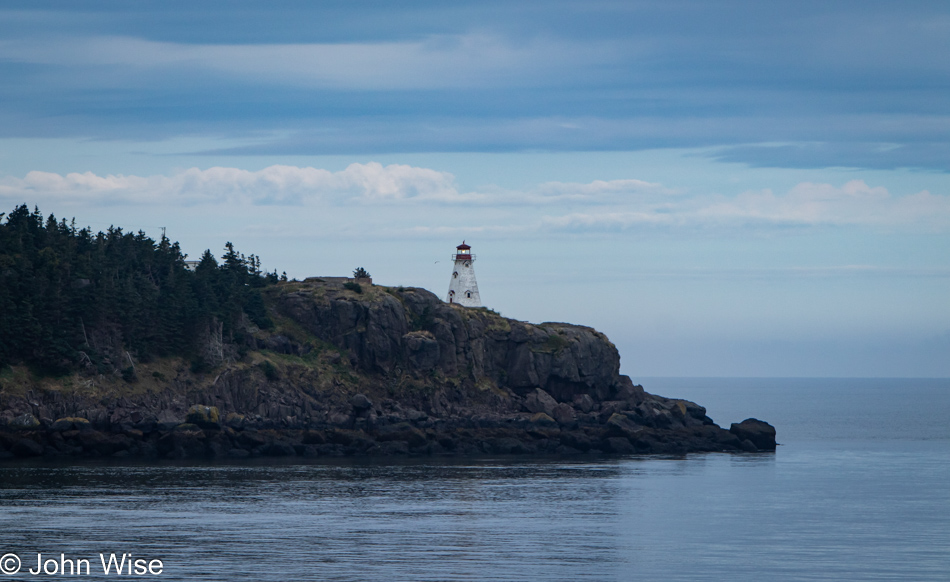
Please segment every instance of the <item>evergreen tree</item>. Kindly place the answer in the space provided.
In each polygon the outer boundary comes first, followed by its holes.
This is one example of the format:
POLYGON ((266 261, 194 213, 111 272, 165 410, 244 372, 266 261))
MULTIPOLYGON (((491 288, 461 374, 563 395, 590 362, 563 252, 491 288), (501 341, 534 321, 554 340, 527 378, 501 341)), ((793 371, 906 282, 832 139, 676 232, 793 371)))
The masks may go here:
POLYGON ((197 349, 196 338, 212 321, 222 324, 231 338, 245 315, 261 328, 270 326, 260 289, 277 281, 277 274, 262 273, 259 256, 239 254, 229 241, 220 266, 210 251, 205 251, 194 273, 185 268, 184 256, 178 244, 164 237, 156 242, 141 231, 131 235, 114 226, 93 236, 91 231, 50 215, 45 221, 37 207, 32 212, 23 204, 8 214, 0 214, 0 366, 23 363, 42 373, 64 373, 83 365, 95 365, 102 371, 125 369, 122 356, 143 359, 173 355, 192 357, 197 349))

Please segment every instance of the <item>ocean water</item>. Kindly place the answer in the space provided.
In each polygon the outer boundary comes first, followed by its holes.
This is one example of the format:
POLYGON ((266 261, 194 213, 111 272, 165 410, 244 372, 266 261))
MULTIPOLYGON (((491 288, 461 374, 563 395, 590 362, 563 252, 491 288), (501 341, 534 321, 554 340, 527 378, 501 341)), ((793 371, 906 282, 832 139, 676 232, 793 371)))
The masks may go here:
POLYGON ((680 457, 431 459, 321 463, 268 462, 167 464, 0 464, 0 552, 21 558, 21 571, 7 579, 116 578, 103 575, 99 554, 162 561, 162 574, 124 577, 164 580, 528 581, 775 580, 950 580, 950 380, 790 379, 657 379, 642 379, 649 392, 697 400, 721 426, 753 416, 775 424, 781 445, 775 454, 708 454, 680 457), (39 552, 51 571, 61 558, 90 560, 91 576, 33 575, 39 552))

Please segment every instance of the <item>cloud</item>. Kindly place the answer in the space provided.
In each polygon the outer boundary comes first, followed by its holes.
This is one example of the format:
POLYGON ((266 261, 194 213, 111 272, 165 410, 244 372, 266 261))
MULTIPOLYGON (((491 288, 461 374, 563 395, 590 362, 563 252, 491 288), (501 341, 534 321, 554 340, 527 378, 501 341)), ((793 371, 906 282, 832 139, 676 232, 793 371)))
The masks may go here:
POLYGON ((27 38, 0 43, 0 61, 70 67, 120 68, 129 71, 168 70, 180 75, 187 72, 209 73, 252 81, 312 88, 383 90, 470 88, 490 83, 498 86, 525 87, 554 79, 560 71, 616 60, 619 50, 610 44, 535 37, 516 41, 485 33, 472 32, 464 34, 431 34, 420 39, 391 42, 287 43, 257 44, 191 44, 157 41, 121 36, 76 37, 59 39, 27 38))
POLYGON ((746 192, 731 200, 722 200, 697 210, 696 215, 715 221, 735 221, 747 223, 765 223, 795 225, 849 224, 862 225, 913 225, 950 226, 950 196, 936 196, 927 191, 901 197, 893 197, 884 187, 871 187, 861 180, 851 180, 840 187, 824 184, 807 182, 798 184, 784 195, 776 195, 770 190, 746 192))
POLYGON ((383 166, 375 162, 364 164, 351 164, 345 170, 334 172, 323 169, 276 165, 257 171, 220 167, 205 169, 191 168, 170 176, 98 175, 88 172, 62 175, 48 172, 32 171, 23 178, 8 178, 0 182, 0 197, 12 200, 30 199, 105 204, 219 204, 232 203, 298 205, 322 201, 367 203, 416 199, 423 200, 452 200, 461 196, 454 187, 454 177, 449 173, 404 165, 383 166))
POLYGON ((363 164, 355 163, 338 172, 308 167, 276 165, 257 171, 220 167, 205 169, 191 168, 170 176, 98 175, 91 172, 62 175, 48 172, 31 171, 23 178, 8 177, 0 182, 0 197, 14 201, 26 198, 70 202, 109 204, 205 204, 242 203, 264 205, 298 205, 324 202, 346 204, 427 203, 507 206, 514 205, 549 205, 568 202, 599 204, 622 202, 645 196, 667 195, 673 192, 659 184, 636 180, 594 181, 590 183, 546 182, 534 189, 524 191, 489 188, 480 192, 459 192, 452 174, 432 169, 396 164, 384 166, 376 162, 363 164))
POLYGON ((10 137, 71 136, 108 140, 152 140, 174 136, 227 138, 215 152, 248 155, 372 154, 400 152, 637 150, 668 147, 724 147, 715 158, 771 167, 922 167, 950 171, 946 87, 950 77, 950 22, 943 2, 917 3, 912 11, 882 3, 765 3, 746 0, 717 3, 690 2, 688 10, 671 10, 667 2, 556 3, 452 2, 420 8, 416 3, 388 3, 377 11, 351 4, 295 3, 293 9, 227 3, 175 2, 175 9, 102 5, 74 10, 23 9, 27 2, 0 9, 0 67, 5 82, 0 86, 0 135, 10 137), (747 145, 766 142, 792 144, 782 149, 747 145))
POLYGON ((781 196, 771 190, 747 191, 734 197, 716 196, 695 196, 666 201, 652 200, 643 201, 638 208, 617 208, 596 212, 576 212, 554 216, 544 216, 541 221, 542 227, 547 229, 577 231, 621 230, 647 225, 711 227, 752 226, 832 226, 853 225, 920 228, 938 230, 950 229, 950 196, 933 194, 928 191, 898 197, 892 196, 886 188, 869 186, 862 180, 852 180, 839 187, 828 184, 804 182, 797 185, 781 196))
POLYGON ((620 196, 629 200, 631 196, 654 195, 660 194, 667 195, 675 195, 677 191, 664 187, 660 184, 633 179, 621 179, 609 181, 596 180, 589 183, 547 182, 540 185, 532 194, 540 199, 570 201, 597 201, 620 196))
POLYGON ((873 265, 834 265, 822 267, 802 267, 798 266, 771 268, 722 268, 724 267, 641 269, 625 276, 639 278, 727 279, 734 280, 738 279, 759 280, 792 279, 799 280, 805 278, 817 279, 846 278, 950 278, 950 268, 942 267, 927 268, 921 267, 896 267, 873 265))
POLYGON ((950 142, 942 141, 939 134, 947 135, 947 118, 919 117, 915 119, 905 119, 906 123, 895 124, 912 131, 913 135, 897 135, 896 131, 890 136, 896 139, 917 139, 915 143, 808 142, 771 144, 749 144, 716 148, 705 154, 712 159, 725 162, 742 163, 754 167, 805 168, 821 168, 833 165, 841 167, 886 169, 909 168, 930 168, 950 172, 950 142), (911 126, 920 123, 920 128, 911 126))
MULTIPOLYGON (((25 200, 42 205, 48 202, 94 205, 249 205, 403 207, 408 208, 465 207, 470 227, 486 230, 546 230, 584 232, 617 231, 646 226, 689 228, 860 226, 938 230, 950 229, 950 196, 923 191, 896 197, 885 188, 854 179, 840 186, 823 183, 802 182, 781 195, 769 189, 743 192, 733 196, 693 194, 638 179, 596 180, 587 183, 546 182, 522 191, 489 187, 477 191, 461 192, 452 174, 424 167, 372 162, 363 164, 355 163, 337 172, 319 168, 276 165, 255 171, 224 167, 192 168, 168 176, 98 175, 91 172, 66 174, 32 171, 22 178, 8 177, 0 181, 0 198, 14 204, 25 200)), ((416 223, 415 233, 434 233, 436 226, 416 223)), ((420 215, 416 209, 402 217, 420 215)), ((458 228, 442 224, 438 228, 458 228)))

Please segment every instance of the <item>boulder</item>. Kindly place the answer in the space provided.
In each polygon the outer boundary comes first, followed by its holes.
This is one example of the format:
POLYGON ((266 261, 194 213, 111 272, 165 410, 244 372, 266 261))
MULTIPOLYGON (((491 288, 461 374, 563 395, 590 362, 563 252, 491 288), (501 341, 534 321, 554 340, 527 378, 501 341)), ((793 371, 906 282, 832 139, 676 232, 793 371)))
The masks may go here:
POLYGON ((605 424, 609 434, 613 436, 626 438, 633 437, 639 432, 644 429, 632 421, 626 415, 619 413, 614 413, 609 418, 605 424))
POLYGON ((586 414, 591 412, 594 408, 594 402, 590 395, 585 393, 585 394, 576 395, 573 399, 573 403, 575 408, 586 414))
POLYGON ((569 424, 576 421, 576 413, 573 407, 565 403, 558 403, 554 410, 553 415, 554 419, 560 424, 569 424))
POLYGON ((158 414, 156 420, 156 425, 159 430, 167 431, 174 429, 174 427, 183 422, 182 417, 167 409, 163 409, 158 414))
POLYGON ((543 413, 553 418, 555 409, 558 403, 552 396, 542 389, 538 388, 526 395, 524 402, 524 406, 529 412, 536 413, 543 413))
POLYGON ((543 412, 537 412, 530 417, 529 421, 533 424, 537 424, 545 426, 552 426, 557 424, 554 418, 543 412))
POLYGON ((733 423, 730 428, 729 432, 737 436, 741 440, 748 440, 759 450, 775 450, 777 445, 775 440, 776 432, 775 428, 768 423, 754 418, 750 418, 738 423, 733 423))
POLYGON ((641 385, 634 385, 628 376, 623 375, 619 377, 619 387, 614 399, 630 402, 635 405, 643 401, 646 397, 644 389, 641 385))
POLYGON ((220 427, 220 422, 219 413, 217 407, 212 406, 194 405, 188 409, 186 417, 186 423, 190 423, 202 428, 207 428, 211 429, 220 427))
POLYGON ((371 400, 365 395, 360 393, 355 395, 350 399, 350 403, 354 410, 359 411, 367 410, 372 408, 373 404, 371 400))
POLYGON ((405 417, 410 421, 415 422, 419 422, 424 421, 428 419, 428 415, 424 412, 414 409, 410 408, 405 411, 405 417))
POLYGON ((600 410, 598 413, 598 417, 602 423, 605 422, 615 413, 626 411, 631 408, 631 404, 626 401, 605 401, 600 403, 600 410))
POLYGON ((34 415, 29 413, 25 413, 14 418, 9 422, 9 428, 16 430, 30 430, 38 428, 41 424, 39 420, 34 415))
POLYGON ((65 417, 55 420, 50 427, 50 431, 55 432, 63 432, 71 430, 91 430, 92 428, 91 424, 86 418, 72 417, 65 417))

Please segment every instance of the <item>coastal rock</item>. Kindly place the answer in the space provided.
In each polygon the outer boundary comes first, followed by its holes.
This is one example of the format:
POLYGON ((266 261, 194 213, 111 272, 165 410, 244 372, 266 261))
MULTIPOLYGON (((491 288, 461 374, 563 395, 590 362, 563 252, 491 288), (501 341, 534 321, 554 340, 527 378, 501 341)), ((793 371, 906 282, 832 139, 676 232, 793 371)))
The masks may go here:
POLYGON ((574 407, 578 410, 584 413, 590 413, 594 408, 594 402, 590 395, 585 393, 585 394, 574 395, 573 401, 574 407))
POLYGON ((633 384, 631 379, 627 376, 620 376, 618 388, 614 397, 617 400, 627 401, 634 405, 641 404, 646 398, 646 394, 642 386, 633 384))
POLYGON ((350 399, 350 403, 354 410, 359 411, 371 409, 373 405, 372 401, 365 395, 360 393, 355 395, 350 399))
POLYGON ((185 419, 187 423, 193 424, 201 428, 218 428, 220 425, 220 421, 218 408, 213 406, 193 405, 189 409, 185 419))
POLYGON ((531 423, 546 426, 553 426, 557 424, 556 420, 547 414, 543 412, 538 412, 534 414, 529 419, 531 423))
POLYGON ((55 432, 63 432, 71 430, 91 430, 92 428, 91 424, 86 418, 70 417, 60 418, 53 422, 50 427, 50 431, 55 432))
POLYGON ((97 456, 109 456, 121 450, 127 450, 132 443, 131 439, 125 435, 117 434, 105 433, 95 430, 79 432, 76 438, 85 453, 97 456))
POLYGON ((529 412, 536 413, 543 413, 553 418, 555 409, 559 403, 550 394, 539 388, 537 389, 531 392, 525 397, 524 406, 529 412))
POLYGON ((775 450, 777 445, 775 438, 776 436, 776 431, 774 427, 768 423, 754 418, 750 418, 738 423, 733 423, 730 428, 729 432, 735 435, 741 440, 748 440, 759 450, 775 450))
POLYGON ((630 420, 628 416, 620 413, 613 413, 609 418, 605 424, 609 434, 620 437, 628 438, 636 436, 643 428, 630 420))
POLYGON ((159 456, 164 458, 175 459, 179 459, 201 457, 207 456, 208 452, 203 431, 195 429, 188 429, 184 430, 175 430, 162 436, 158 440, 156 449, 159 456))
POLYGON ((529 448, 519 439, 511 437, 501 437, 503 438, 492 439, 489 443, 491 452, 498 454, 522 454, 530 452, 529 448))
POLYGON ((392 425, 380 430, 376 439, 383 442, 394 441, 404 441, 411 447, 420 447, 426 444, 427 440, 425 433, 408 423, 401 423, 396 425, 392 425))
POLYGON ((622 454, 636 454, 636 449, 627 438, 619 437, 609 437, 606 441, 604 449, 607 452, 622 454))
POLYGON ((32 414, 26 413, 13 418, 8 425, 11 429, 18 430, 31 430, 41 426, 40 421, 32 414))
POLYGON ((560 403, 555 406, 553 413, 554 419, 560 424, 568 424, 576 421, 576 413, 573 407, 565 403, 560 403))
POLYGON ((414 331, 403 336, 402 341, 406 348, 408 362, 411 368, 417 370, 428 370, 436 367, 440 360, 440 345, 431 332, 425 331, 414 331))

